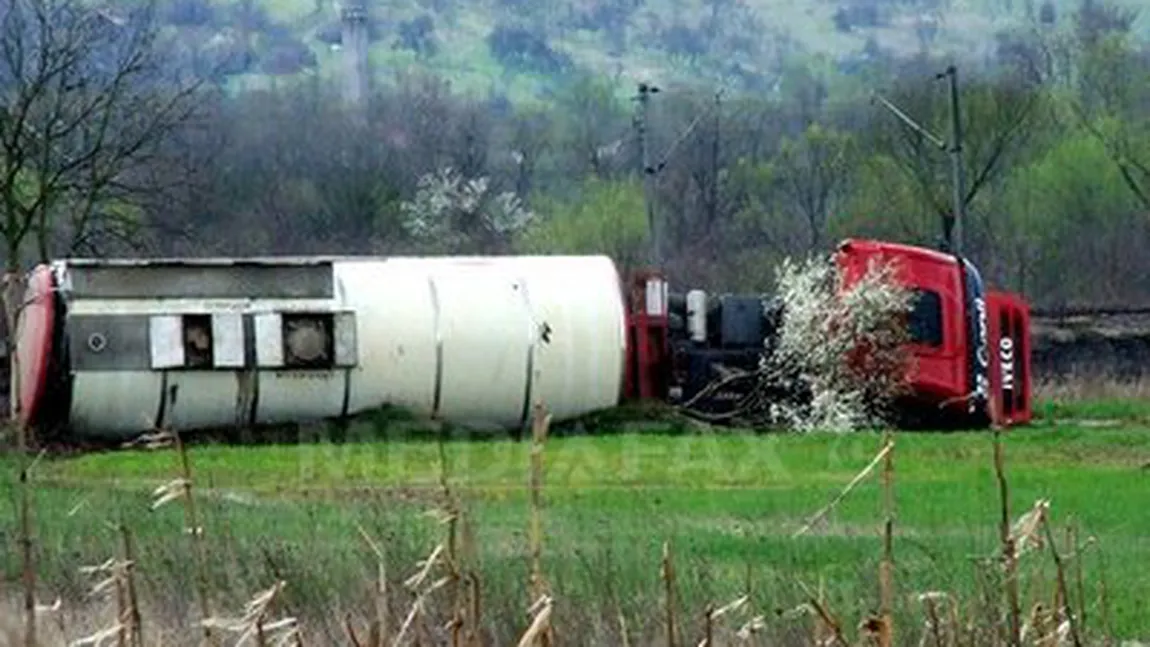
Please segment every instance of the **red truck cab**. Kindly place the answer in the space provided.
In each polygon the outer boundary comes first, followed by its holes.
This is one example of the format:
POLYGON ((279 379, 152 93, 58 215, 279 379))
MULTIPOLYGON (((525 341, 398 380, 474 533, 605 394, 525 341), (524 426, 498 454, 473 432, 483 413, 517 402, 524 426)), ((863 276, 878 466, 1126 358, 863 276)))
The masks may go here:
POLYGON ((916 293, 909 321, 913 361, 907 376, 911 393, 899 408, 907 413, 907 426, 984 426, 991 422, 1005 426, 1024 424, 1030 420, 1029 309, 1018 295, 986 290, 978 269, 966 259, 928 248, 864 239, 849 239, 840 243, 835 256, 848 284, 861 278, 872 263, 892 263, 897 279, 916 293))

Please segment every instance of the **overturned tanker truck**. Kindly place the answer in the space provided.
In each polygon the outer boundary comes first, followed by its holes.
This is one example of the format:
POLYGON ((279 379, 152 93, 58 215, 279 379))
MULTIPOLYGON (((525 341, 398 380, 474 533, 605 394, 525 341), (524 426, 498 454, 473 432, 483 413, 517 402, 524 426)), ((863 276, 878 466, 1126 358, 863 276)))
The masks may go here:
MULTIPOLYGON (((601 256, 499 256, 491 257, 303 257, 219 259, 66 259, 38 266, 30 273, 26 305, 17 327, 18 415, 41 439, 121 441, 159 427, 184 431, 261 426, 350 417, 388 404, 462 426, 523 429, 535 401, 543 401, 556 420, 570 419, 636 399, 688 401, 713 380, 717 366, 753 366, 777 328, 759 296, 673 291, 660 272, 646 271, 622 278, 611 259, 601 256)), ((896 263, 899 279, 917 294, 911 318, 913 366, 906 376, 912 394, 898 405, 908 410, 931 411, 942 425, 1026 424, 1031 416, 1029 309, 1018 295, 987 291, 977 269, 967 260, 937 250, 855 238, 838 246, 834 258, 848 277, 875 259, 896 263)))

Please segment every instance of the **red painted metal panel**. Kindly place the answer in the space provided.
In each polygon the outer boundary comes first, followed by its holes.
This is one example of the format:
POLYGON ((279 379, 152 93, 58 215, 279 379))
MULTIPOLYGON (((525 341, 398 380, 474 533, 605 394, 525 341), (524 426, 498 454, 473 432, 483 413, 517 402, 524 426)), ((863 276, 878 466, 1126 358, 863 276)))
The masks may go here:
POLYGON ((664 399, 667 394, 670 365, 669 324, 665 279, 658 271, 640 271, 632 275, 629 290, 627 366, 625 373, 627 388, 628 399, 664 399))
POLYGON ((26 289, 25 302, 18 321, 15 335, 18 383, 19 403, 19 418, 23 424, 30 424, 38 413, 46 391, 50 359, 53 351, 54 330, 56 325, 55 308, 54 280, 50 266, 38 265, 31 274, 26 289))
POLYGON ((991 416, 994 424, 1008 427, 1026 424, 1032 420, 1030 314, 1028 305, 1017 295, 1002 292, 990 291, 987 295, 991 351, 991 416))
POLYGON ((907 379, 919 399, 937 403, 950 402, 958 407, 968 394, 966 366, 967 346, 960 267, 954 257, 934 250, 901 244, 861 239, 849 239, 840 244, 835 259, 844 276, 844 285, 852 285, 865 275, 871 263, 892 263, 896 279, 908 287, 936 292, 939 296, 942 318, 943 343, 940 347, 913 343, 910 348, 914 360, 907 373, 907 379))

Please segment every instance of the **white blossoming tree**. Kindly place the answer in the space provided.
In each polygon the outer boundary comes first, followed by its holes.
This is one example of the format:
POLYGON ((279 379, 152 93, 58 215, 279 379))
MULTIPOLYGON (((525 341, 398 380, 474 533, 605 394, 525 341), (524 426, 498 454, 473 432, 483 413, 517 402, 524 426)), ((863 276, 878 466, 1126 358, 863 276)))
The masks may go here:
POLYGON ((449 167, 425 175, 420 179, 416 194, 412 200, 403 202, 401 206, 402 223, 405 230, 423 250, 432 253, 445 253, 498 251, 502 249, 534 219, 534 214, 524 206, 513 192, 495 192, 487 177, 465 178, 449 167))
POLYGON ((775 320, 776 334, 769 336, 757 370, 749 373, 732 372, 714 383, 693 399, 700 402, 708 391, 742 383, 744 395, 733 410, 714 415, 685 406, 690 413, 714 420, 736 420, 758 426, 784 427, 797 431, 850 431, 890 423, 891 404, 907 389, 905 375, 914 357, 908 352, 909 332, 906 319, 912 305, 912 292, 896 280, 891 265, 873 265, 863 277, 849 286, 831 258, 821 258, 798 262, 787 259, 777 271, 777 294, 764 304, 768 318, 775 320))
POLYGON ((912 304, 912 292, 896 280, 891 265, 873 265, 861 279, 847 287, 842 274, 830 259, 813 259, 800 264, 787 260, 780 268, 778 294, 783 306, 781 327, 773 349, 764 355, 760 379, 773 391, 784 390, 795 397, 772 400, 768 404, 770 420, 800 431, 822 430, 843 431, 884 424, 892 402, 905 391, 905 373, 912 358, 906 347, 910 335, 905 321, 912 304))

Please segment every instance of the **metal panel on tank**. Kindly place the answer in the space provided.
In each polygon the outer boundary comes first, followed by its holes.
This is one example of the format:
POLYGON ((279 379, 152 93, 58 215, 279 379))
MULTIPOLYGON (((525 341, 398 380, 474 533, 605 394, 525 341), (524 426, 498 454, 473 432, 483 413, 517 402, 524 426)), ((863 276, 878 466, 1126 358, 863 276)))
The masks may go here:
POLYGON ((513 427, 521 423, 527 395, 527 385, 533 339, 530 313, 523 296, 524 285, 512 272, 497 266, 468 268, 464 270, 445 268, 433 273, 432 279, 437 303, 437 335, 441 350, 440 374, 435 413, 441 418, 478 426, 513 427))
POLYGON ((239 387, 235 372, 231 371, 168 371, 166 378, 164 393, 165 397, 163 424, 165 428, 182 430, 233 427, 237 422, 236 404, 239 387))
POLYGON ((342 415, 347 379, 345 370, 276 370, 272 371, 260 371, 258 380, 259 390, 255 421, 260 424, 269 424, 303 422, 336 417, 342 415))
POLYGON ((268 262, 239 259, 234 260, 212 259, 156 259, 139 261, 121 260, 95 261, 79 260, 68 263, 67 288, 76 298, 91 299, 201 298, 206 299, 245 298, 257 295, 262 298, 332 298, 332 269, 330 261, 290 261, 286 259, 268 262))
POLYGON ((73 393, 70 417, 70 425, 75 431, 96 436, 127 439, 154 428, 160 413, 161 374, 152 372, 94 371, 76 372, 73 381, 73 393))
POLYGON ((606 257, 517 257, 514 262, 527 278, 527 294, 541 338, 536 347, 532 400, 544 402, 555 419, 567 419, 617 404, 621 395, 626 347, 626 317, 618 273, 612 261, 606 257))
POLYGON ((356 310, 358 366, 352 372, 349 396, 349 412, 355 413, 378 407, 387 403, 427 415, 433 410, 438 367, 436 350, 435 307, 426 263, 405 263, 394 260, 353 260, 336 264, 336 281, 345 299, 342 305, 356 310))

